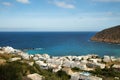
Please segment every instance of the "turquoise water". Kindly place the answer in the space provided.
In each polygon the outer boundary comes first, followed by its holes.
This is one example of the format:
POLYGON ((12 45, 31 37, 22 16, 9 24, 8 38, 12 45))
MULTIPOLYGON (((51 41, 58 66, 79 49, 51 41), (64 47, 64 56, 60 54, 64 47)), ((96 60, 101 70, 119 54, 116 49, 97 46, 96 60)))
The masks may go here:
POLYGON ((97 32, 0 32, 0 46, 11 46, 18 49, 28 49, 24 51, 28 52, 30 54, 34 54, 38 53, 41 54, 45 53, 56 56, 71 55, 78 55, 93 54, 97 54, 101 56, 105 55, 120 56, 120 45, 116 44, 111 44, 99 42, 95 42, 88 40, 97 32))

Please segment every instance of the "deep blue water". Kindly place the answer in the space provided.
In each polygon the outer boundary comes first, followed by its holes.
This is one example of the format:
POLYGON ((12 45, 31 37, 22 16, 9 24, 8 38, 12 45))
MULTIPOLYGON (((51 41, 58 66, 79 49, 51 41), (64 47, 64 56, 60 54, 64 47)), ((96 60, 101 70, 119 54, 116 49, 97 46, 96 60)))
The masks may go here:
POLYGON ((15 48, 20 49, 37 48, 41 48, 43 49, 35 50, 28 50, 27 52, 31 54, 39 53, 41 54, 45 53, 56 56, 69 55, 76 55, 93 54, 97 54, 101 56, 106 55, 120 56, 120 45, 116 44, 111 44, 99 42, 95 42, 88 40, 97 32, 0 32, 0 46, 11 46, 15 48))

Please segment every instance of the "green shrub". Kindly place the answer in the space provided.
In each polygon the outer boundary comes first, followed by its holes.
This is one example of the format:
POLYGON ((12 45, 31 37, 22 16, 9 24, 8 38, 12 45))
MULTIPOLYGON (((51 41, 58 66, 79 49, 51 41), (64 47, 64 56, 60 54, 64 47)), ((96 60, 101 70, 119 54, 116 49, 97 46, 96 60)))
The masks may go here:
POLYGON ((0 80, 22 80, 23 78, 24 77, 29 74, 36 73, 40 74, 40 75, 44 76, 45 80, 69 80, 70 78, 70 76, 65 73, 67 72, 61 71, 61 70, 56 73, 52 72, 52 69, 47 69, 49 70, 42 69, 36 64, 35 64, 32 66, 31 66, 26 63, 24 63, 17 61, 13 62, 9 62, 3 65, 0 65, 0 80))
POLYGON ((105 69, 96 68, 95 71, 89 71, 95 75, 99 76, 110 77, 114 78, 115 77, 119 77, 120 79, 120 71, 117 70, 111 67, 112 68, 103 68, 105 69))
POLYGON ((71 69, 73 70, 71 71, 77 72, 82 71, 84 71, 79 68, 75 67, 71 69))
POLYGON ((69 80, 70 78, 70 76, 64 71, 61 70, 57 72, 56 75, 62 80, 69 80))
POLYGON ((6 64, 8 65, 0 65, 0 80, 22 80, 22 74, 20 70, 22 70, 20 68, 13 65, 12 65, 6 64))
POLYGON ((66 74, 67 73, 61 70, 56 73, 52 72, 52 69, 45 70, 40 68, 37 64, 34 64, 34 66, 37 70, 37 71, 39 74, 44 76, 45 78, 45 80, 69 80, 70 78, 70 76, 66 74))
POLYGON ((0 80, 22 80, 22 77, 27 75, 28 74, 35 73, 35 72, 34 68, 30 66, 26 63, 16 62, 18 61, 14 62, 7 63, 4 65, 0 65, 0 80))

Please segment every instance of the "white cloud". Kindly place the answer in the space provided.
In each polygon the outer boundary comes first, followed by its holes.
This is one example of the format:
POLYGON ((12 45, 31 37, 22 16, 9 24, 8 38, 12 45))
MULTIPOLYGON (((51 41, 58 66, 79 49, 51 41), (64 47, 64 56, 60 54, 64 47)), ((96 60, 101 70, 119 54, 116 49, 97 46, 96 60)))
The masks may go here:
POLYGON ((103 2, 120 2, 120 0, 93 0, 91 1, 103 2))
POLYGON ((72 9, 76 7, 72 4, 69 4, 65 2, 55 2, 54 4, 59 7, 65 8, 69 8, 72 9))
POLYGON ((8 6, 12 6, 12 3, 8 2, 2 2, 3 5, 8 6))
POLYGON ((28 0, 15 0, 18 2, 25 4, 29 4, 31 2, 28 0))
POLYGON ((62 8, 66 8, 73 9, 75 8, 75 6, 73 2, 70 2, 70 0, 66 1, 68 0, 60 0, 62 1, 58 0, 50 0, 52 1, 49 0, 48 2, 62 8))

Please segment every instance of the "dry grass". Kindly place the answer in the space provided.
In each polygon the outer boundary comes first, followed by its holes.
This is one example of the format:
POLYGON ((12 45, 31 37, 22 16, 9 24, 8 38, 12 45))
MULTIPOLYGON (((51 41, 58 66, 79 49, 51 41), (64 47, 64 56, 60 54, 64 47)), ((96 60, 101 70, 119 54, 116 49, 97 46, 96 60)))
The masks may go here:
POLYGON ((6 53, 4 54, 0 54, 0 58, 3 59, 7 60, 11 58, 12 56, 12 54, 8 54, 6 53))
POLYGON ((117 64, 120 65, 120 61, 114 61, 113 64, 117 64))
POLYGON ((4 59, 0 59, 0 65, 4 65, 6 62, 6 60, 4 59))

